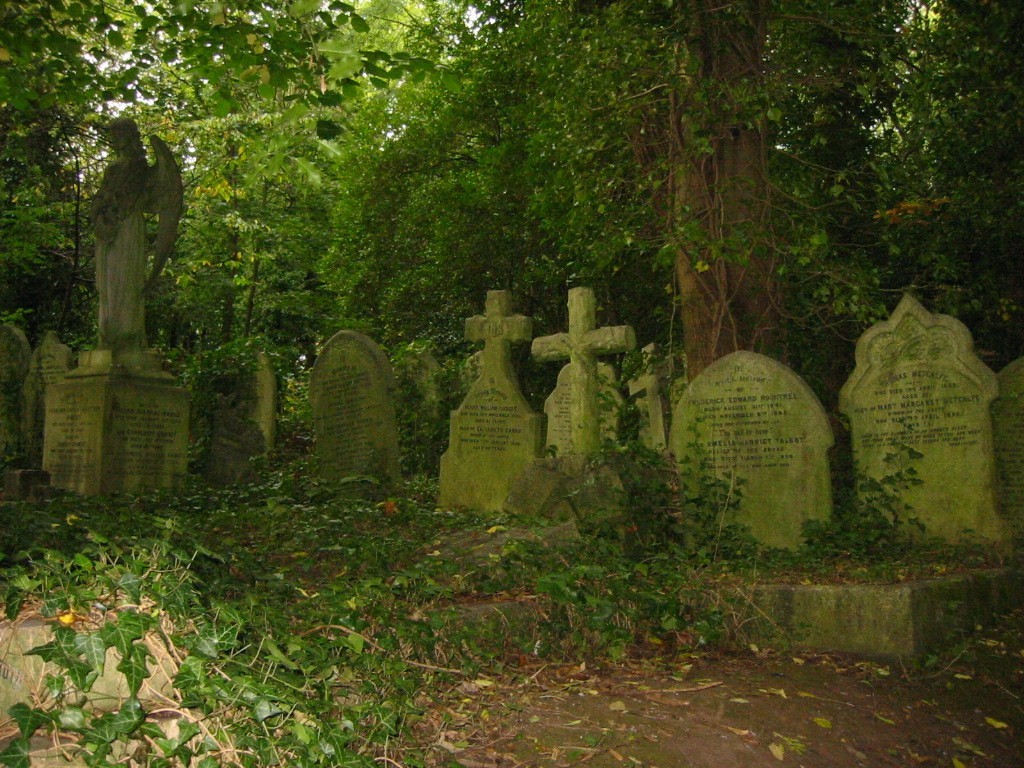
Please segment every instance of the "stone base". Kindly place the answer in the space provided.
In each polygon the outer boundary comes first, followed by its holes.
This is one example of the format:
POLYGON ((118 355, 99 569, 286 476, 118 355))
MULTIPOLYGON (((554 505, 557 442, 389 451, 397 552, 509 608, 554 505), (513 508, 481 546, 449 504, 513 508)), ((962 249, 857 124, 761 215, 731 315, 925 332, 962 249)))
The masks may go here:
POLYGON ((514 481, 504 504, 504 511, 519 519, 533 520, 594 522, 618 517, 623 511, 624 493, 621 481, 613 469, 599 462, 591 462, 579 455, 568 455, 563 457, 538 459, 526 468, 514 481))
POLYGON ((758 639, 763 645, 780 639, 795 647, 816 650, 847 652, 882 657, 916 656, 950 645, 1018 605, 1024 592, 1024 580, 1020 572, 1009 569, 993 569, 946 577, 895 584, 877 585, 866 584, 810 585, 769 584, 756 587, 752 599, 762 617, 764 631, 758 639))
MULTIPOLYGON (((93 351, 82 357, 85 364, 48 390, 44 442, 44 469, 50 473, 52 486, 87 495, 129 492, 178 487, 186 476, 189 421, 189 400, 187 391, 174 385, 171 377, 151 362, 141 364, 140 370, 130 369, 93 351)), ((152 360, 150 353, 137 353, 152 360)))

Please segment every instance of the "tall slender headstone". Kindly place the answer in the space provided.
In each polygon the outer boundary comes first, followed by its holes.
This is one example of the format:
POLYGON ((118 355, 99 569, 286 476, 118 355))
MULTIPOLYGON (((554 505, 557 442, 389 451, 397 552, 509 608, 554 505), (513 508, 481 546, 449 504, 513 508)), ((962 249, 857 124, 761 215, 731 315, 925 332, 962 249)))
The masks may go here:
POLYGON ((23 390, 23 426, 25 437, 25 450, 29 465, 36 468, 42 466, 43 439, 45 416, 46 393, 49 386, 62 382, 74 365, 74 355, 71 349, 62 343, 54 331, 46 331, 38 347, 33 351, 23 390))
POLYGON ((0 328, 0 459, 20 452, 24 449, 22 431, 22 389, 28 370, 31 348, 24 334, 20 329, 8 324, 2 324, 0 328))
POLYGON ((533 339, 531 353, 538 362, 568 360, 569 410, 570 453, 590 457, 599 453, 601 445, 601 424, 600 377, 598 369, 598 356, 626 352, 635 348, 635 334, 630 326, 596 328, 596 304, 592 288, 574 288, 569 291, 569 332, 533 339))
POLYGON ((118 119, 111 122, 109 132, 113 154, 93 203, 90 216, 96 235, 96 281, 99 297, 97 349, 80 354, 79 367, 47 388, 43 468, 50 473, 52 486, 88 495, 177 487, 186 478, 189 419, 188 392, 174 385, 174 378, 163 370, 162 356, 145 345, 144 299, 173 250, 182 209, 183 189, 179 169, 167 145, 156 136, 149 139, 157 162, 149 166, 137 126, 129 119, 118 119), (147 237, 146 213, 158 214, 155 238, 147 237), (146 255, 152 251, 152 267, 146 255))
POLYGON ((506 291, 488 291, 484 314, 467 319, 465 333, 467 340, 484 342, 479 372, 462 404, 451 414, 449 447, 441 459, 439 504, 446 506, 462 506, 490 511, 501 511, 514 479, 541 454, 541 416, 533 412, 522 395, 513 370, 510 355, 511 344, 527 342, 532 338, 532 322, 529 317, 512 314, 511 292, 506 291))
POLYGON ((717 478, 736 487, 737 508, 727 512, 726 522, 745 524, 756 539, 768 546, 794 548, 802 543, 802 526, 805 521, 827 519, 831 513, 831 484, 827 454, 834 441, 825 411, 813 392, 801 378, 783 364, 757 353, 738 351, 717 360, 690 383, 673 410, 671 446, 684 472, 692 472, 702 464, 717 478))
POLYGON ((902 491, 902 499, 929 533, 954 542, 969 532, 999 544, 1009 544, 1009 528, 997 511, 995 492, 995 468, 990 404, 997 394, 996 375, 974 355, 972 337, 963 323, 949 316, 931 314, 909 295, 905 295, 888 320, 878 323, 863 334, 856 346, 856 368, 840 393, 840 409, 850 420, 855 465, 859 474, 878 480, 894 474, 892 458, 909 448, 922 456, 910 463, 921 482, 902 491))
POLYGON ((256 423, 263 437, 263 446, 265 451, 272 451, 276 443, 277 425, 278 386, 276 373, 269 357, 263 352, 257 352, 257 365, 253 382, 254 393, 249 409, 249 418, 256 423))
POLYGON ((1011 526, 1013 532, 1018 539, 1024 538, 1024 357, 1006 365, 998 374, 999 395, 992 406, 995 453, 999 507, 1003 516, 1011 526))
POLYGON ((643 348, 645 366, 642 372, 628 383, 629 394, 635 397, 640 419, 638 434, 639 441, 648 448, 657 451, 664 451, 667 446, 667 430, 669 421, 666 415, 664 396, 666 379, 657 362, 657 346, 653 342, 643 348))
POLYGON ((391 366, 382 350, 373 340, 361 333, 345 330, 337 333, 328 341, 314 365, 309 387, 320 472, 325 479, 334 480, 358 477, 373 477, 386 487, 398 481, 401 475, 397 428, 394 407, 395 382, 391 366))

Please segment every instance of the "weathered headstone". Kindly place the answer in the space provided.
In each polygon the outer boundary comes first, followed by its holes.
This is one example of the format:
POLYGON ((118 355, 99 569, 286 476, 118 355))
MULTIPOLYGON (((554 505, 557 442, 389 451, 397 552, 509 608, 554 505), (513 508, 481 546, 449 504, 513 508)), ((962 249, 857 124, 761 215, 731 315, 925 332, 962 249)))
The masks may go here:
POLYGON ((276 440, 278 396, 277 377, 273 366, 268 356, 260 351, 257 355, 257 365, 253 382, 253 396, 249 409, 249 417, 258 427, 263 438, 263 447, 265 451, 273 450, 276 440))
MULTIPOLYGON (((571 416, 572 402, 572 364, 567 364, 561 369, 554 389, 545 401, 544 408, 547 424, 545 444, 547 448, 554 448, 558 457, 573 453, 572 420, 571 416)), ((600 435, 602 440, 613 440, 618 436, 619 424, 619 416, 624 399, 620 393, 614 367, 601 361, 597 365, 597 374, 599 382, 598 395, 598 417, 600 421, 600 435)))
POLYGON ((336 480, 355 477, 372 477, 387 487, 400 478, 398 438, 394 407, 394 378, 390 363, 378 345, 369 337, 354 331, 340 331, 329 340, 315 363, 310 379, 310 395, 320 472, 324 478, 336 480))
POLYGON ((704 370, 687 388, 673 409, 671 444, 677 460, 688 471, 694 471, 693 463, 705 462, 706 469, 725 483, 737 482, 739 506, 727 513, 726 521, 748 526, 754 538, 768 546, 794 548, 802 542, 801 526, 805 521, 826 519, 831 513, 831 485, 827 452, 834 442, 826 414, 813 392, 800 377, 781 363, 764 356, 743 350, 723 357, 704 370))
POLYGON ((88 495, 177 487, 186 476, 189 415, 189 393, 175 385, 172 376, 164 372, 160 354, 146 347, 144 305, 148 287, 155 281, 174 247, 182 206, 183 187, 177 165, 166 144, 157 137, 150 137, 157 163, 149 166, 137 126, 129 119, 112 120, 109 133, 114 152, 93 202, 90 217, 95 229, 99 335, 97 349, 81 354, 78 368, 47 388, 42 468, 50 473, 52 486, 88 495), (155 237, 148 238, 145 213, 159 214, 155 237), (152 250, 152 266, 147 276, 148 252, 152 250))
POLYGON ((73 350, 61 343, 55 331, 46 331, 38 348, 33 351, 23 390, 23 425, 26 457, 30 466, 35 467, 41 466, 42 462, 46 394, 48 386, 61 382, 72 369, 74 364, 73 350))
POLYGON ((1013 533, 1019 538, 1024 538, 1024 358, 1020 358, 1003 368, 998 375, 999 396, 992 405, 993 426, 999 507, 1003 516, 1011 526, 1013 533))
POLYGON ((20 329, 4 323, 0 328, 0 459, 23 450, 22 427, 22 388, 28 370, 31 348, 25 336, 20 329))
POLYGON ((598 356, 629 351, 635 347, 635 334, 630 326, 596 328, 596 305, 592 288, 574 288, 569 291, 569 332, 533 339, 531 353, 538 362, 569 360, 569 393, 570 453, 590 457, 599 453, 601 445, 601 423, 600 376, 598 370, 598 356))
POLYGON ((652 342, 643 348, 645 369, 628 384, 629 393, 636 398, 640 418, 638 438, 643 445, 655 451, 664 451, 667 446, 667 431, 668 425, 664 397, 667 379, 657 361, 657 346, 652 342))
POLYGON ((990 404, 997 394, 996 375, 974 355, 972 338, 966 327, 953 317, 931 314, 907 294, 887 321, 878 323, 863 334, 856 346, 856 368, 840 393, 840 409, 850 420, 855 465, 859 474, 879 480, 894 474, 891 457, 909 448, 923 455, 911 463, 921 483, 902 491, 901 498, 929 533, 951 541, 961 539, 967 530, 1001 545, 1009 542, 1009 529, 998 513, 995 498, 995 469, 990 404))
POLYGON ((463 506, 491 511, 501 510, 514 480, 529 464, 541 455, 541 435, 542 417, 532 411, 521 393, 511 364, 510 349, 512 342, 528 342, 532 335, 532 321, 529 317, 511 314, 511 292, 490 290, 487 295, 484 315, 471 317, 466 322, 466 339, 484 342, 479 372, 462 404, 451 415, 449 448, 441 458, 439 503, 445 506, 463 506))

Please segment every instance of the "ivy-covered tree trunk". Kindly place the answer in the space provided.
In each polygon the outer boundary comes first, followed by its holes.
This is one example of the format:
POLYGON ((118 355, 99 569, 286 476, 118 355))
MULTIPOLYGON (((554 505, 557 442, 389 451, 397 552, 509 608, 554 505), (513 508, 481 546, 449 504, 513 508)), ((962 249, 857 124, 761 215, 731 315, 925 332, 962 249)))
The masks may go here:
POLYGON ((763 56, 767 33, 768 0, 739 0, 724 4, 715 0, 690 0, 679 12, 689 28, 686 49, 677 46, 675 79, 669 97, 669 112, 672 128, 669 163, 671 204, 667 207, 678 248, 675 259, 688 373, 691 379, 720 357, 737 350, 764 348, 777 327, 773 268, 769 250, 764 247, 767 208, 766 153, 762 108, 752 101, 763 78, 763 56))

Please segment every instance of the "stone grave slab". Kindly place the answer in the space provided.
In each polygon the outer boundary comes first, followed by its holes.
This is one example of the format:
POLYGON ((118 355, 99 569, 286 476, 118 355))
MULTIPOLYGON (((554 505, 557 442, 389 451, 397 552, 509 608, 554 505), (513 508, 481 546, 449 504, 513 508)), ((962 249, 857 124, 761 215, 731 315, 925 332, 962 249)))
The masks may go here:
POLYGON ((797 374, 772 358, 742 350, 723 357, 707 368, 689 385, 674 407, 670 446, 685 473, 701 466, 726 483, 738 482, 739 506, 727 513, 726 522, 746 525, 757 540, 772 547, 795 548, 802 543, 801 525, 806 521, 827 519, 831 514, 831 484, 827 454, 834 441, 826 414, 813 392, 797 374))
POLYGON ((539 362, 568 360, 570 452, 588 457, 598 455, 601 447, 601 417, 600 378, 598 370, 598 356, 632 351, 636 344, 634 331, 630 326, 596 327, 596 301, 591 288, 574 288, 569 291, 568 303, 569 317, 569 332, 533 339, 531 354, 539 362))
MULTIPOLYGON (((558 457, 573 453, 572 407, 573 397, 572 383, 573 373, 572 364, 564 365, 559 374, 555 388, 545 401, 544 408, 546 419, 546 435, 545 444, 547 448, 554 448, 558 457)), ((615 440, 619 431, 619 416, 624 400, 619 390, 615 369, 607 363, 597 362, 598 390, 598 416, 600 423, 600 435, 602 440, 615 440)))
POLYGON ((41 466, 42 460, 46 393, 49 386, 61 382, 74 367, 74 355, 71 349, 61 342, 54 331, 46 331, 38 347, 32 353, 23 390, 23 427, 25 438, 25 452, 30 466, 37 467, 41 466))
POLYGON ((43 469, 50 473, 52 486, 88 495, 122 492, 136 493, 148 490, 181 487, 187 472, 189 397, 187 391, 174 385, 172 377, 155 366, 150 369, 110 365, 106 355, 94 353, 83 353, 83 365, 71 372, 63 381, 48 386, 46 402, 46 426, 43 451, 43 469))
POLYGON ((912 297, 906 294, 888 320, 869 328, 857 342, 855 370, 840 392, 840 409, 850 420, 855 465, 859 473, 878 480, 893 474, 896 469, 891 458, 912 449, 923 457, 909 461, 921 483, 902 491, 901 498, 930 534, 952 541, 963 539, 967 531, 1001 545, 1009 544, 1009 528, 997 511, 995 492, 995 465, 990 405, 997 393, 996 375, 976 357, 970 332, 955 318, 930 313, 912 297))
POLYGON ((23 332, 13 325, 3 324, 0 328, 0 458, 19 453, 24 449, 22 430, 22 389, 28 370, 31 348, 23 332))
POLYGON ((1006 519, 1018 541, 1024 540, 1024 358, 1020 358, 1003 368, 997 375, 999 395, 992 405, 993 429, 999 507, 1002 515, 1006 519))
POLYGON ((395 384, 391 364, 376 342, 361 333, 345 330, 334 335, 327 343, 315 363, 310 379, 310 396, 321 476, 330 481, 371 476, 386 487, 400 480, 400 461, 394 405, 395 384))
POLYGON ((487 296, 484 314, 466 320, 466 338, 472 341, 484 341, 484 348, 480 360, 480 372, 473 382, 464 401, 451 415, 449 446, 441 458, 439 503, 444 506, 462 506, 491 511, 501 511, 514 479, 541 454, 542 415, 533 412, 520 391, 511 362, 511 344, 528 342, 533 334, 531 318, 512 314, 512 297, 509 291, 490 291, 487 296))

